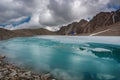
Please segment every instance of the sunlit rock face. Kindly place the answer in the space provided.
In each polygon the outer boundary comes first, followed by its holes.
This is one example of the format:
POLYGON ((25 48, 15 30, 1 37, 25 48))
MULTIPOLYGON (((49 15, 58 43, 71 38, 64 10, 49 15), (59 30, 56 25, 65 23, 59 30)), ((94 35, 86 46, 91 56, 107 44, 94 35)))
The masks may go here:
POLYGON ((3 41, 0 41, 0 54, 6 55, 8 58, 8 60, 15 64, 28 69, 32 70, 36 72, 49 72, 54 75, 54 77, 58 79, 59 80, 119 80, 120 78, 119 73, 120 75, 120 54, 119 56, 120 50, 120 38, 118 37, 83 37, 73 36, 69 37, 65 36, 39 36, 35 37, 31 37, 27 38, 28 37, 20 38, 16 38, 3 41))
POLYGON ((84 30, 85 33, 90 33, 98 29, 99 28, 103 28, 107 29, 107 27, 105 27, 113 24, 113 20, 112 19, 113 13, 109 12, 102 12, 100 13, 93 17, 93 18, 86 26, 84 30))

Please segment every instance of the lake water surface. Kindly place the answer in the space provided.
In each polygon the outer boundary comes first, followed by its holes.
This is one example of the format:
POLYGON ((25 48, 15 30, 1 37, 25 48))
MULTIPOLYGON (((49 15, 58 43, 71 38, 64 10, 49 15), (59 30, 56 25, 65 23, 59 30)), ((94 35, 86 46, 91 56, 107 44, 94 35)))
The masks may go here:
POLYGON ((35 37, 14 38, 8 40, 0 41, 0 54, 5 55, 7 56, 10 61, 15 63, 15 64, 32 70, 36 72, 49 72, 59 79, 62 80, 120 80, 120 37, 93 37, 73 36, 37 36, 35 37))

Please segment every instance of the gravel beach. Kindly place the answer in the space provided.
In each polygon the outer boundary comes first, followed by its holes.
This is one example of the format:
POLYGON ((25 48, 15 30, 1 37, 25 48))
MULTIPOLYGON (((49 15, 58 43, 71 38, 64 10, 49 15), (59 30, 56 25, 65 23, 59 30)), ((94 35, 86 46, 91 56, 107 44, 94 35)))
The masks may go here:
POLYGON ((42 74, 37 74, 30 71, 25 70, 13 65, 14 64, 12 64, 5 60, 7 58, 4 56, 0 55, 0 80, 56 80, 50 73, 42 74))

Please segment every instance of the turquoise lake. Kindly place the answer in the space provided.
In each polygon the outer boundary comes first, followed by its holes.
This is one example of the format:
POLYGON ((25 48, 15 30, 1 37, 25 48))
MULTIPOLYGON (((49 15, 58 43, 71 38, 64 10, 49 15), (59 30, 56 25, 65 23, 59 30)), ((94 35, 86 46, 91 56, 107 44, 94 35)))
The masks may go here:
POLYGON ((0 41, 0 54, 3 55, 7 56, 9 61, 16 64, 17 65, 36 72, 40 73, 42 72, 43 73, 50 72, 55 77, 59 80, 120 80, 120 37, 100 37, 94 36, 96 37, 91 37, 85 36, 87 37, 81 36, 36 36, 34 37, 24 37, 14 38, 7 40, 0 41))

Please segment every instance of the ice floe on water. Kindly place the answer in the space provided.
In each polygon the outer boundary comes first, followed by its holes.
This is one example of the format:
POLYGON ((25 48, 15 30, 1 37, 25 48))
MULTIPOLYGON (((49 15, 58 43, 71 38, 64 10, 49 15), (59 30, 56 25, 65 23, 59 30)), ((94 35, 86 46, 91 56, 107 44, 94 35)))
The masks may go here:
POLYGON ((120 45, 120 37, 112 36, 91 36, 93 37, 89 36, 36 36, 36 38, 45 39, 53 40, 54 41, 58 41, 62 43, 77 43, 75 44, 81 43, 85 43, 90 42, 99 43, 112 44, 120 45))
POLYGON ((0 53, 0 54, 4 54, 8 56, 10 59, 11 60, 17 62, 15 63, 20 63, 21 66, 25 66, 29 65, 35 71, 44 71, 51 72, 53 75, 61 80, 119 80, 120 78, 119 76, 120 72, 120 59, 119 55, 120 51, 120 37, 96 37, 98 36, 93 37, 73 36, 37 36, 33 37, 15 38, 3 41, 0 41, 0 51, 3 53, 0 53))
POLYGON ((92 51, 103 52, 113 52, 111 50, 103 48, 95 48, 93 49, 92 50, 92 51))

